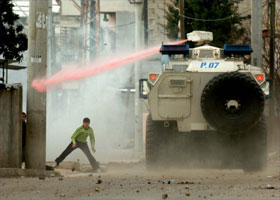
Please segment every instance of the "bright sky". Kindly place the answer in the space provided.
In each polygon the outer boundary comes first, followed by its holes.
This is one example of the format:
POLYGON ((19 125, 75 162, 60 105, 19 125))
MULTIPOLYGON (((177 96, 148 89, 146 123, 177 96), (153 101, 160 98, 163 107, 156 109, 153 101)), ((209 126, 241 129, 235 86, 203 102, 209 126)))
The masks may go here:
MULTIPOLYGON (((14 5, 15 5, 14 9, 13 9, 15 13, 16 13, 21 17, 27 17, 29 14, 29 0, 13 0, 14 5)), ((52 11, 56 13, 59 12, 59 7, 56 2, 55 0, 52 0, 52 11)))

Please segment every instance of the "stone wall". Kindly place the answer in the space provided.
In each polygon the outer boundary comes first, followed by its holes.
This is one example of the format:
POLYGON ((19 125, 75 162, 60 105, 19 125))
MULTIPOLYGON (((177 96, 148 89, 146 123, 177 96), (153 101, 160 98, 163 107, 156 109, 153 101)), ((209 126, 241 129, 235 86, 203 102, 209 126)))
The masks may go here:
POLYGON ((0 168, 21 168, 22 150, 22 123, 21 119, 22 107, 22 88, 21 84, 15 84, 11 85, 0 85, 0 139, 1 143, 0 148, 0 168))

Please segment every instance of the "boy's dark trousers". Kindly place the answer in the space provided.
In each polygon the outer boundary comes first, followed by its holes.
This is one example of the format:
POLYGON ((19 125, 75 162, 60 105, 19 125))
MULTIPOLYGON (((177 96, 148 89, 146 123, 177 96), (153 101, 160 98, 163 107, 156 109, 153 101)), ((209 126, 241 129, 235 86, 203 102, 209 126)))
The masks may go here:
POLYGON ((87 144, 88 143, 84 143, 76 141, 77 146, 74 148, 72 147, 73 143, 71 142, 68 146, 62 153, 56 160, 55 160, 58 166, 60 162, 61 162, 73 151, 78 148, 82 150, 85 154, 90 162, 91 165, 93 170, 96 171, 99 167, 99 165, 95 159, 92 155, 87 144))

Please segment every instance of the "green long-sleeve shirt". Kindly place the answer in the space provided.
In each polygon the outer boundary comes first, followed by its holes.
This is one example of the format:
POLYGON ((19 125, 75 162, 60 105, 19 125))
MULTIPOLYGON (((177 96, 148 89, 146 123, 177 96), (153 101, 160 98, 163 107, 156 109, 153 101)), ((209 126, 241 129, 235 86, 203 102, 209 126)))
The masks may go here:
POLYGON ((93 130, 90 126, 86 131, 83 126, 79 126, 81 127, 78 127, 74 133, 71 138, 74 145, 75 143, 76 145, 76 141, 84 143, 87 143, 87 137, 90 136, 91 146, 93 149, 95 144, 95 139, 93 130))

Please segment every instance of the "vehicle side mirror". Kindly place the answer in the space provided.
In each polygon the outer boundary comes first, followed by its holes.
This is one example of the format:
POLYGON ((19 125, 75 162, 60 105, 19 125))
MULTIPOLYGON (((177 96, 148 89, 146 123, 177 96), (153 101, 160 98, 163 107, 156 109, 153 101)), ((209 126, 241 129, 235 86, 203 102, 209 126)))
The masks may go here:
POLYGON ((269 77, 268 79, 267 77, 266 82, 264 82, 261 86, 263 91, 265 95, 265 97, 266 99, 271 98, 272 90, 272 85, 271 83, 272 81, 269 77))
POLYGON ((149 83, 148 84, 148 79, 140 79, 139 82, 139 98, 147 99, 148 98, 148 94, 150 90, 149 83))

